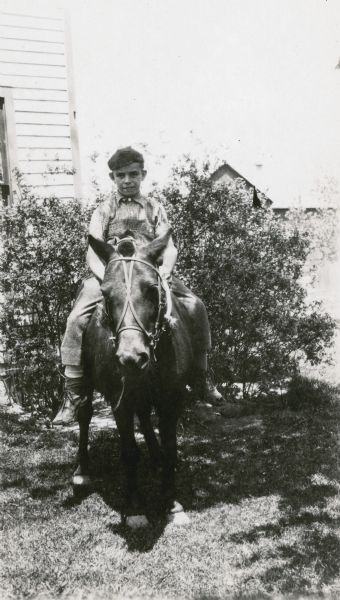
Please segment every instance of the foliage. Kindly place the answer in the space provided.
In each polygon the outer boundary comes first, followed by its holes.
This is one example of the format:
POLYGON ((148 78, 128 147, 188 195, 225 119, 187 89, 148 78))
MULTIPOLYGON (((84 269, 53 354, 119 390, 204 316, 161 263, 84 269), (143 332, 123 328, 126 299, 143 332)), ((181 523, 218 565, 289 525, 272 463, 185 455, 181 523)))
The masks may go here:
POLYGON ((301 375, 296 375, 289 383, 287 393, 285 397, 285 402, 288 407, 293 410, 302 410, 306 409, 314 411, 322 411, 323 416, 330 413, 339 405, 339 396, 340 386, 335 386, 321 380, 314 378, 308 378, 301 375))
POLYGON ((178 271, 181 277, 205 302, 209 313, 213 336, 213 347, 211 362, 215 376, 219 382, 241 381, 246 395, 253 382, 259 382, 265 388, 297 372, 302 359, 314 365, 325 359, 334 333, 334 321, 322 311, 320 303, 308 303, 301 279, 305 263, 314 243, 308 229, 301 231, 290 222, 286 224, 269 209, 254 209, 250 195, 241 180, 222 186, 214 185, 207 163, 201 170, 190 158, 174 169, 172 183, 162 190, 154 191, 164 202, 173 227, 179 252, 178 271))
POLYGON ((6 349, 7 360, 15 371, 16 391, 24 391, 24 402, 33 408, 44 411, 56 403, 60 379, 58 372, 58 364, 60 360, 60 347, 67 317, 85 267, 86 229, 88 210, 83 208, 79 201, 62 201, 55 198, 40 199, 33 196, 26 187, 22 187, 22 197, 17 204, 2 209, 3 248, 0 259, 0 275, 3 300, 1 306, 0 327, 1 337, 6 349))
POLYGON ((309 242, 309 256, 304 268, 304 273, 312 282, 316 280, 324 263, 331 262, 335 260, 337 256, 339 231, 338 232, 339 212, 337 208, 326 206, 307 211, 301 208, 295 208, 290 210, 287 215, 287 226, 298 230, 302 234, 307 233, 309 242))
MULTIPOLYGON (((175 169, 171 185, 153 192, 164 202, 175 233, 179 254, 177 269, 183 280, 202 297, 207 306, 213 334, 211 361, 215 378, 224 386, 241 381, 245 397, 255 381, 265 389, 299 371, 300 360, 308 360, 313 366, 325 358, 333 336, 334 324, 317 303, 308 304, 305 291, 300 282, 307 259, 316 247, 308 227, 298 227, 296 215, 285 223, 277 219, 271 210, 253 208, 249 194, 240 180, 223 187, 214 187, 207 164, 201 171, 190 159, 175 169)), ((7 359, 14 368, 11 386, 24 390, 24 402, 41 413, 56 405, 60 380, 58 371, 61 339, 69 311, 85 269, 85 237, 90 208, 85 208, 77 201, 64 202, 54 198, 38 199, 22 185, 22 197, 16 205, 2 209, 3 248, 0 260, 1 291, 3 296, 0 320, 0 333, 7 350, 7 359)))

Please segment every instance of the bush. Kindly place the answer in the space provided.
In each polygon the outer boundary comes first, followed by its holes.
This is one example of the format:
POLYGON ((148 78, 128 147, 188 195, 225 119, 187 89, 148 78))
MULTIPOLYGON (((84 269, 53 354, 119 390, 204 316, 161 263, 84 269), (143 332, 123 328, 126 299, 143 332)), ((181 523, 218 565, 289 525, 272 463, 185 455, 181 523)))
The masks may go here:
POLYGON ((33 410, 46 411, 56 405, 60 388, 59 370, 61 341, 69 311, 85 269, 86 227, 88 212, 78 201, 62 201, 55 198, 40 199, 34 196, 23 186, 21 200, 15 205, 2 209, 3 248, 0 259, 1 290, 3 298, 1 305, 0 328, 2 341, 6 349, 6 361, 15 373, 16 396, 23 394, 23 402, 33 410))
MULTIPOLYGON (((257 394, 298 373, 301 360, 306 360, 315 365, 326 359, 334 331, 334 323, 317 302, 307 305, 306 294, 300 281, 306 260, 313 245, 308 230, 300 232, 292 221, 285 223, 277 219, 271 210, 255 209, 241 180, 219 189, 212 184, 208 164, 200 171, 196 164, 189 160, 175 169, 171 186, 153 192, 164 202, 175 232, 179 255, 177 270, 184 281, 201 296, 207 306, 213 334, 212 368, 217 381, 232 390, 232 382, 242 382, 244 396, 250 396, 252 385, 257 383, 257 394)), ((38 199, 23 187, 21 201, 15 206, 2 209, 2 223, 4 243, 0 259, 1 290, 3 295, 0 320, 0 333, 7 350, 7 360, 14 369, 17 391, 23 392, 23 402, 34 410, 45 412, 56 406, 60 389, 60 345, 67 318, 80 281, 85 271, 86 230, 90 209, 84 207, 77 201, 62 201, 55 198, 38 199)))
POLYGON ((301 280, 304 266, 312 245, 312 239, 308 231, 299 232, 297 227, 276 217, 271 209, 255 209, 242 180, 223 186, 215 186, 207 164, 201 170, 192 160, 188 159, 174 170, 172 184, 162 190, 155 190, 154 194, 162 199, 173 227, 179 252, 177 270, 182 278, 205 302, 210 317, 213 339, 211 363, 215 376, 219 382, 242 382, 244 395, 250 394, 253 383, 259 382, 262 389, 267 389, 299 371, 300 361, 305 360, 315 365, 326 359, 334 333, 335 324, 329 315, 323 313, 320 303, 308 304, 301 280))
POLYGON ((314 378, 310 379, 301 375, 297 375, 290 381, 285 399, 286 406, 291 409, 296 411, 306 409, 316 411, 321 410, 324 415, 329 411, 333 411, 335 407, 339 407, 339 402, 340 386, 335 386, 314 378))

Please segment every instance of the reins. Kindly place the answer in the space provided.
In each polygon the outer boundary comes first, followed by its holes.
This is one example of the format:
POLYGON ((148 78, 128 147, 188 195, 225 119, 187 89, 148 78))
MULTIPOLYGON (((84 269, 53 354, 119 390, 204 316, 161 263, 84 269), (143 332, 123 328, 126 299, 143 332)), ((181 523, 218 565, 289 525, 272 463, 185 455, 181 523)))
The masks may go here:
MULTIPOLYGON (((165 303, 166 311, 163 317, 165 321, 170 322, 171 320, 172 302, 170 289, 168 283, 162 279, 160 272, 156 267, 147 261, 133 256, 129 257, 121 256, 120 257, 111 259, 108 264, 116 262, 122 262, 123 266, 126 291, 126 297, 121 315, 115 329, 115 334, 110 338, 116 346, 118 339, 121 332, 125 330, 136 330, 142 332, 148 340, 150 346, 154 352, 160 336, 161 330, 160 323, 163 304, 161 298, 161 294, 162 288, 165 293, 166 299, 165 303), (138 316, 133 303, 131 293, 133 269, 136 262, 143 264, 155 271, 158 279, 157 283, 159 300, 158 303, 158 310, 154 332, 147 331, 142 322, 138 316), (127 313, 129 307, 137 325, 121 326, 127 313), (130 268, 128 269, 127 263, 130 263, 130 268)), ((112 320, 107 310, 105 309, 107 317, 112 320)))

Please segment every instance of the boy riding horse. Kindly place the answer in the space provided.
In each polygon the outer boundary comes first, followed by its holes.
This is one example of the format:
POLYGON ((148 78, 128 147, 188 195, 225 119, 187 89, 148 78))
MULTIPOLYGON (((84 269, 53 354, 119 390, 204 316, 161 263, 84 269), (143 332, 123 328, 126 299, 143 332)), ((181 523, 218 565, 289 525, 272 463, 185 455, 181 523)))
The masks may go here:
MULTIPOLYGON (((145 245, 167 231, 169 227, 165 211, 162 205, 154 199, 143 196, 140 190, 142 182, 146 177, 143 155, 129 146, 116 151, 108 162, 110 177, 115 183, 117 190, 109 199, 95 209, 90 222, 89 233, 94 237, 114 245, 127 232, 134 237, 137 247, 145 245)), ((83 335, 94 310, 103 298, 100 286, 103 279, 105 266, 89 246, 87 254, 87 263, 92 275, 84 279, 73 309, 69 316, 61 350, 62 362, 65 367, 65 391, 62 406, 53 422, 55 425, 69 424, 77 420, 79 407, 90 401, 86 395, 85 375, 82 364, 82 343, 83 335)), ((177 257, 177 250, 171 237, 164 252, 162 264, 159 268, 161 276, 171 284, 171 289, 178 311, 184 313, 184 319, 188 317, 190 321, 194 348, 194 363, 193 384, 194 392, 201 400, 212 403, 221 402, 222 396, 207 379, 207 353, 210 348, 210 330, 206 310, 202 301, 196 296, 176 277, 171 276, 177 257)))

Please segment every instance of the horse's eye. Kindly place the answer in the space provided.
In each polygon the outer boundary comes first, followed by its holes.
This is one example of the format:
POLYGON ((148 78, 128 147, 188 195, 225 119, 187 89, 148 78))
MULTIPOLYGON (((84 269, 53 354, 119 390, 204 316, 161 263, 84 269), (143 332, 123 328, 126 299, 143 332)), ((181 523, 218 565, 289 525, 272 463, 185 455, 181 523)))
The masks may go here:
POLYGON ((149 300, 153 302, 157 302, 158 300, 159 295, 158 288, 157 284, 153 285, 148 285, 146 289, 146 295, 149 300))
POLYGON ((111 298, 106 298, 105 303, 108 311, 110 312, 114 310, 117 305, 117 302, 115 298, 113 298, 109 297, 111 298))

